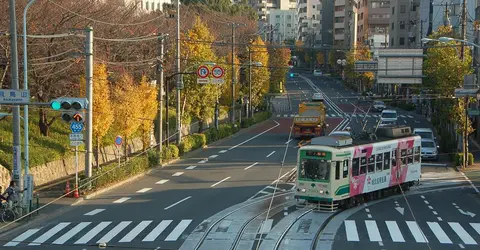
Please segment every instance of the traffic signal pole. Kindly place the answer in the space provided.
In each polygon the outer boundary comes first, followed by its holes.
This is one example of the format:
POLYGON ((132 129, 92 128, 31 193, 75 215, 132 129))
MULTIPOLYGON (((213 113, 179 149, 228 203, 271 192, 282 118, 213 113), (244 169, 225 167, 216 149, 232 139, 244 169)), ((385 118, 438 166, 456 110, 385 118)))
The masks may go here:
POLYGON ((85 165, 85 171, 87 178, 91 178, 92 174, 93 142, 93 104, 94 106, 93 99, 93 27, 87 27, 85 31, 86 33, 86 86, 87 90, 86 91, 88 103, 86 108, 87 112, 86 117, 86 142, 85 165))

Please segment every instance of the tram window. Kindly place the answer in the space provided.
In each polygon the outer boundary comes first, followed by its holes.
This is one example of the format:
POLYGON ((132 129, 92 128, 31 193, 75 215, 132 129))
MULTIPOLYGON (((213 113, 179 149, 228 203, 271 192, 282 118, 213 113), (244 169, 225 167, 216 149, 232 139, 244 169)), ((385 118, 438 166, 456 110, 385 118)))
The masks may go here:
POLYGON ((352 176, 358 176, 359 174, 359 169, 360 167, 359 162, 359 158, 354 158, 352 161, 352 176))
POLYGON ((414 161, 415 163, 419 163, 420 161, 420 148, 418 145, 416 148, 415 146, 414 157, 414 161))
POLYGON ((386 152, 383 154, 384 168, 385 170, 390 168, 390 152, 386 152))
POLYGON ((344 160, 343 163, 343 178, 347 178, 348 176, 348 160, 344 160))
POLYGON ((396 154, 397 153, 394 149, 394 151, 392 151, 391 164, 392 166, 396 166, 397 164, 397 160, 398 158, 396 154))
POLYGON ((361 157, 360 171, 360 175, 363 174, 365 174, 367 169, 367 165, 366 167, 367 162, 367 158, 365 157, 361 157))
POLYGON ((374 172, 375 172, 375 155, 373 155, 369 157, 368 160, 368 171, 369 173, 374 172))
POLYGON ((407 164, 412 164, 413 162, 413 148, 408 148, 407 151, 407 164))
POLYGON ((402 166, 406 165, 407 163, 407 149, 402 149, 401 152, 401 162, 402 166))
POLYGON ((339 180, 340 178, 340 168, 341 162, 337 161, 336 163, 335 170, 335 180, 339 180))
POLYGON ((379 154, 377 154, 376 157, 376 171, 382 171, 383 163, 383 154, 381 153, 379 154))

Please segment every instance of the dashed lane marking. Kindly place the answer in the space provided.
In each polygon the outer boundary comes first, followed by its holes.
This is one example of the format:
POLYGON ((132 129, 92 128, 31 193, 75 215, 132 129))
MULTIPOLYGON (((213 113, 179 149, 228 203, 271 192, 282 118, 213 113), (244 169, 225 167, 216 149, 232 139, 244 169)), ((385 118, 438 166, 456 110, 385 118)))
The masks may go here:
POLYGON ((180 176, 185 172, 177 172, 172 175, 173 176, 180 176))
POLYGON ((89 212, 84 214, 84 215, 88 216, 92 216, 104 211, 106 210, 104 209, 95 209, 89 212))
POLYGON ((143 193, 147 192, 153 188, 144 188, 139 190, 138 189, 137 193, 143 193))
POLYGON ((164 179, 162 180, 161 180, 155 183, 156 184, 164 184, 170 180, 164 179))
POLYGON ((122 203, 132 198, 130 197, 123 197, 119 199, 118 199, 112 202, 115 203, 122 203))
POLYGON ((185 169, 190 170, 197 168, 196 167, 198 166, 190 166, 185 169))

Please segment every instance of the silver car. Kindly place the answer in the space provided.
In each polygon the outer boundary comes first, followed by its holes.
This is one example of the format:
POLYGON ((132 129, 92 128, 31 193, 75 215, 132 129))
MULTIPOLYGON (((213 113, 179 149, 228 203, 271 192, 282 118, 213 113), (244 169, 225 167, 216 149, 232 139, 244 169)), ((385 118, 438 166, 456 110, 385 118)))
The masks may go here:
POLYGON ((436 144, 434 140, 430 139, 422 139, 421 142, 421 154, 422 160, 438 160, 438 150, 439 146, 437 145, 436 144))

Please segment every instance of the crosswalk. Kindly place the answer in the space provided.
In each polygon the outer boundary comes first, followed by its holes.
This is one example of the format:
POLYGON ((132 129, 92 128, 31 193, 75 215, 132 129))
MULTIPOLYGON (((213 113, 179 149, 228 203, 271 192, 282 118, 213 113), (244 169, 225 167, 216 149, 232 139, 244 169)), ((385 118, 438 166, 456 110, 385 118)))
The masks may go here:
MULTIPOLYGON (((342 114, 332 113, 325 115, 330 118, 380 118, 380 114, 366 114, 368 115, 362 114, 348 114, 346 113, 342 114)), ((280 113, 275 115, 278 118, 291 118, 295 117, 298 113, 280 113)), ((410 115, 398 115, 398 118, 405 119, 414 119, 414 116, 410 115)))
POLYGON ((143 242, 165 241, 170 242, 184 239, 187 228, 190 226, 193 220, 187 219, 182 220, 163 220, 159 222, 155 222, 152 220, 146 220, 138 222, 128 221, 112 222, 114 221, 90 222, 63 222, 53 225, 30 229, 19 235, 4 245, 4 247, 14 247, 19 245, 38 246, 43 244, 52 245, 62 245, 66 244, 83 245, 95 243, 105 243, 114 242, 118 243, 143 242))
POLYGON ((476 245, 480 245, 480 223, 438 222, 425 222, 423 221, 418 223, 414 221, 383 221, 367 220, 358 222, 354 220, 345 220, 344 222, 346 237, 347 241, 354 242, 364 241, 377 242, 410 242, 425 243, 434 242, 442 244, 455 244, 476 245))

